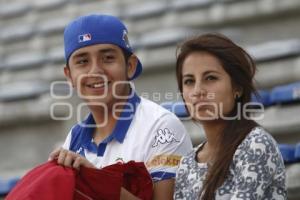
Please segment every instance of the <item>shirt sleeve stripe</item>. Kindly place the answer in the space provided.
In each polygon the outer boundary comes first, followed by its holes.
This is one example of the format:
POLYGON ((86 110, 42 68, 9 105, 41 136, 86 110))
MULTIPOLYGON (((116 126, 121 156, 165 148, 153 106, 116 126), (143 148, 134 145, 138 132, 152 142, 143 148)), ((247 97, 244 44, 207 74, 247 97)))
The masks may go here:
POLYGON ((151 173, 152 180, 155 182, 169 179, 174 178, 176 174, 174 173, 167 172, 161 171, 157 171, 159 172, 155 172, 151 173))

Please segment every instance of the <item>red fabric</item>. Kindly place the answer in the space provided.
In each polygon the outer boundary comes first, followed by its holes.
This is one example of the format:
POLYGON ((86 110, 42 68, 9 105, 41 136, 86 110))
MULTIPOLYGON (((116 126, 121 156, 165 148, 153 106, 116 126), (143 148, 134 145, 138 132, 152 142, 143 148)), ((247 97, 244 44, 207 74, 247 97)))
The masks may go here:
POLYGON ((12 190, 5 199, 8 200, 69 200, 73 199, 73 192, 75 185, 75 175, 74 171, 70 168, 65 168, 58 165, 54 162, 47 162, 47 163, 40 165, 36 167, 25 175, 12 190))
POLYGON ((144 164, 131 161, 124 164, 116 164, 105 167, 101 169, 96 169, 81 167, 79 172, 73 169, 61 166, 56 164, 56 161, 52 161, 43 164, 35 168, 26 174, 6 197, 6 200, 88 200, 116 200, 120 198, 120 189, 123 187, 136 196, 142 199, 147 200, 152 199, 152 193, 153 187, 152 180, 144 164))
POLYGON ((120 190, 122 186, 123 178, 122 173, 116 173, 108 170, 88 168, 84 167, 81 167, 77 175, 76 180, 76 184, 74 196, 74 200, 87 200, 91 199, 104 200, 120 200, 120 190))
POLYGON ((150 200, 152 199, 153 187, 152 179, 145 166, 143 162, 138 162, 130 161, 130 162, 122 164, 116 164, 105 167, 101 170, 108 170, 110 171, 119 172, 123 174, 123 187, 130 192, 141 199, 146 200, 150 200))

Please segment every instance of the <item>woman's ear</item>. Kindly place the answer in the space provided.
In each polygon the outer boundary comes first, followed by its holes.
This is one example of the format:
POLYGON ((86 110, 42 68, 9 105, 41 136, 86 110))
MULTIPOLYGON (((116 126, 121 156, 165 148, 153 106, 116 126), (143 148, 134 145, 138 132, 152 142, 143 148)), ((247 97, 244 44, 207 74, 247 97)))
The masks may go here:
POLYGON ((68 82, 71 83, 71 84, 74 89, 74 85, 71 75, 70 68, 67 66, 65 66, 64 69, 64 74, 68 82))
POLYGON ((136 69, 138 61, 137 57, 133 54, 128 58, 127 67, 127 77, 130 81, 133 76, 134 76, 136 69))

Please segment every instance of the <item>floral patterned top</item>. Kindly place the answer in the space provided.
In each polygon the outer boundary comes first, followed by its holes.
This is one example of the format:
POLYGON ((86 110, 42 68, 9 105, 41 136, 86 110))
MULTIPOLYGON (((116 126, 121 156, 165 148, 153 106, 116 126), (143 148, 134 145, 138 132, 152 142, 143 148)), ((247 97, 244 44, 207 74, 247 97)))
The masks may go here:
MULTIPOLYGON (((230 166, 229 173, 223 184, 216 190, 215 197, 216 200, 260 200, 282 200, 287 199, 286 179, 284 163, 276 142, 270 134, 260 127, 256 127, 250 132, 238 147, 233 157, 233 160, 230 166)), ((198 163, 196 160, 196 152, 205 143, 202 143, 186 156, 181 159, 176 175, 174 199, 178 199, 193 200, 200 199, 200 196, 203 184, 208 168, 207 163, 198 163)))

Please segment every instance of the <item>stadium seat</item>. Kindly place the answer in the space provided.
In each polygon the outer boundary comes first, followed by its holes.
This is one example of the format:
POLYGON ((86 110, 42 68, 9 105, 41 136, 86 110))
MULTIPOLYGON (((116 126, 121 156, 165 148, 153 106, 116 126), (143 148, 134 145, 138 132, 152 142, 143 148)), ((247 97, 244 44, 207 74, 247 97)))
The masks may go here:
POLYGON ((288 39, 290 40, 276 41, 272 41, 264 43, 247 48, 248 52, 253 56, 257 63, 258 62, 265 62, 273 60, 277 60, 293 56, 300 55, 300 40, 298 39, 288 39))
POLYGON ((278 104, 286 103, 290 103, 295 102, 300 100, 300 82, 296 82, 291 84, 280 86, 273 88, 270 95, 270 99, 271 103, 278 104))
POLYGON ((182 117, 187 117, 190 115, 187 112, 187 111, 183 102, 165 102, 160 105, 162 106, 166 109, 174 113, 177 117, 181 118, 182 117))
POLYGON ((41 33, 46 34, 60 33, 62 34, 65 27, 68 24, 69 20, 70 19, 64 18, 59 18, 57 19, 53 19, 43 22, 39 25, 39 29, 37 30, 41 33))
POLYGON ((7 27, 0 32, 0 40, 7 43, 10 43, 26 39, 31 37, 34 33, 34 29, 32 25, 26 24, 27 25, 22 25, 7 27))
POLYGON ((68 0, 45 0, 41 1, 35 1, 34 4, 34 8, 40 11, 50 10, 53 9, 58 8, 64 5, 68 0))
POLYGON ((18 3, 14 2, 16 3, 5 3, 7 4, 2 3, 0 7, 0 18, 11 18, 21 16, 25 14, 31 10, 31 6, 27 3, 18 3))
POLYGON ((68 2, 72 3, 76 3, 81 5, 87 3, 88 4, 94 2, 98 2, 99 3, 107 0, 73 0, 68 2))
POLYGON ((183 28, 171 28, 169 29, 163 29, 156 31, 148 33, 143 34, 141 38, 137 41, 138 46, 146 48, 150 48, 163 47, 167 45, 175 45, 175 44, 188 36, 193 34, 195 32, 191 29, 183 28))
POLYGON ((6 65, 4 63, 0 63, 0 72, 6 69, 6 65))
POLYGON ((177 0, 173 0, 171 6, 172 9, 177 10, 184 10, 189 9, 187 10, 194 9, 198 9, 203 7, 207 7, 213 4, 214 2, 210 0, 191 0, 187 1, 177 0))
POLYGON ((167 10, 167 6, 166 2, 162 1, 148 1, 150 2, 145 2, 133 6, 133 5, 128 6, 125 10, 122 17, 125 18, 136 20, 144 19, 152 16, 156 16, 162 14, 167 10))
POLYGON ((259 90, 258 93, 259 96, 253 95, 251 96, 251 100, 252 102, 261 103, 265 106, 266 106, 266 107, 271 105, 272 104, 270 100, 270 92, 266 90, 259 90))
POLYGON ((47 61, 55 63, 64 63, 64 58, 65 60, 64 53, 64 49, 61 45, 61 47, 56 47, 52 49, 50 49, 50 50, 47 55, 48 55, 47 57, 47 61))
POLYGON ((296 145, 295 150, 295 157, 299 162, 300 160, 300 142, 296 145))
POLYGON ((0 88, 0 102, 5 102, 21 100, 28 99, 36 98, 45 93, 48 93, 50 89, 49 84, 45 82, 40 82, 34 81, 36 82, 18 82, 7 84, 6 85, 2 84, 0 88))
POLYGON ((10 192, 12 188, 16 185, 19 180, 19 178, 17 177, 13 178, 7 179, 0 179, 0 196, 4 196, 10 192))
POLYGON ((297 161, 297 159, 295 157, 295 145, 283 144, 279 144, 279 148, 282 155, 283 159, 285 163, 292 163, 297 161))
POLYGON ((289 137, 292 137, 299 138, 298 133, 299 135, 300 125, 300 117, 299 119, 300 108, 299 104, 294 103, 294 104, 277 105, 271 106, 266 109, 265 108, 264 116, 263 118, 258 120, 257 122, 267 129, 271 133, 275 135, 281 135, 288 139, 290 142, 294 142, 292 138, 289 137))
POLYGON ((231 3, 235 2, 248 1, 254 1, 252 0, 216 0, 217 2, 224 3, 231 3))
POLYGON ((28 69, 36 67, 40 67, 45 61, 45 55, 42 54, 38 52, 30 51, 32 52, 26 52, 18 54, 13 54, 8 57, 6 57, 3 68, 7 69, 8 70, 19 70, 28 69))

